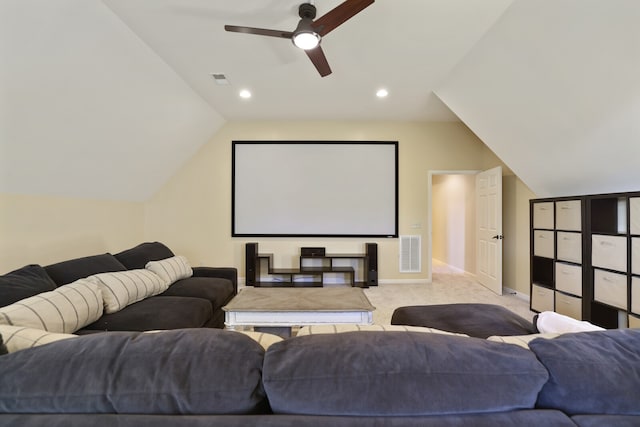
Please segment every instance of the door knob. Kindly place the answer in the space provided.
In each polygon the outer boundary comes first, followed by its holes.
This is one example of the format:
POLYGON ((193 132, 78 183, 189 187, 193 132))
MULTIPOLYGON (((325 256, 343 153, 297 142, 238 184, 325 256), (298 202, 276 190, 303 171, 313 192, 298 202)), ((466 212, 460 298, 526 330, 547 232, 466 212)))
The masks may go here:
POLYGON ((496 236, 492 236, 492 239, 502 240, 505 237, 502 235, 494 235, 496 236))

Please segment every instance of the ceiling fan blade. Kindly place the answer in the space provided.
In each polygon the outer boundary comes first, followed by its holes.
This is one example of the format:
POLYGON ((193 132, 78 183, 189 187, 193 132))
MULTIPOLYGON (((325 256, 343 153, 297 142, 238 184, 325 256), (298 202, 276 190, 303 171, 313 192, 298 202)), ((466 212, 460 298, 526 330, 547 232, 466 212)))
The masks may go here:
POLYGON ((321 47, 317 46, 315 49, 305 50, 307 55, 318 71, 322 78, 332 73, 332 71, 321 47))
POLYGON ((313 22, 312 25, 318 32, 322 36, 324 36, 357 14, 370 5, 374 3, 374 0, 347 0, 342 3, 324 15, 313 22))
POLYGON ((225 30, 231 32, 243 33, 248 34, 252 34, 266 36, 291 39, 294 32, 275 30, 265 29, 249 27, 241 26, 225 25, 225 30))

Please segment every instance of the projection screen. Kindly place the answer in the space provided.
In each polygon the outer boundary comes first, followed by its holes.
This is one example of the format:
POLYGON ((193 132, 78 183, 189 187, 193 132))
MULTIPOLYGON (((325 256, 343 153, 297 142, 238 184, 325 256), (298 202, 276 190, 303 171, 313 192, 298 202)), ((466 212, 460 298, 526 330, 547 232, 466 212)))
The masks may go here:
POLYGON ((232 237, 398 237, 398 142, 302 141, 232 141, 232 237))

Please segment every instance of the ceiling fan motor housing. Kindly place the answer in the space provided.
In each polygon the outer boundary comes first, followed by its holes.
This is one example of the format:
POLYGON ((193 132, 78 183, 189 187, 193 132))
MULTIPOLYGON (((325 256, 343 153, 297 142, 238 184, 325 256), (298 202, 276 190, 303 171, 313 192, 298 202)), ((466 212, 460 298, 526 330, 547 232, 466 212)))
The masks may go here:
POLYGON ((316 7, 313 5, 309 3, 304 3, 299 6, 299 14, 300 18, 305 18, 313 20, 316 16, 316 7))

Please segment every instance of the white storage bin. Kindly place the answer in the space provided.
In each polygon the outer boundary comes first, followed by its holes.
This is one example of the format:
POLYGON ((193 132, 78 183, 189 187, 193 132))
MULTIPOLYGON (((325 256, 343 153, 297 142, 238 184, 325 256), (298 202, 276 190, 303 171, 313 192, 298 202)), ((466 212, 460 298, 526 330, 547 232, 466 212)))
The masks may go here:
POLYGON ((558 262, 555 262, 555 286, 557 290, 577 296, 582 296, 582 267, 558 262))
POLYGON ((531 305, 531 309, 539 312, 548 311, 554 311, 554 291, 551 289, 535 285, 532 286, 531 305))
POLYGON ((598 267, 610 269, 625 272, 627 271, 627 244, 626 237, 622 236, 592 235, 592 265, 598 267))
POLYGON ((636 197, 629 199, 630 207, 630 234, 640 234, 640 198, 636 197))
POLYGON ((631 328, 640 328, 640 317, 635 316, 633 315, 629 315, 628 318, 628 327, 631 328))
POLYGON ((631 239, 631 252, 632 264, 631 268, 632 273, 640 275, 640 238, 635 237, 631 239))
POLYGON ((578 263, 582 263, 582 234, 569 232, 557 232, 557 259, 578 263))
POLYGON ((636 314, 640 315, 640 277, 632 277, 631 288, 631 311, 636 314))
POLYGON ((533 204, 533 229, 554 229, 554 202, 539 202, 533 204))
POLYGON ((620 274, 608 272, 602 270, 594 269, 594 300, 625 310, 627 310, 627 276, 620 274))
POLYGON ((581 231, 582 227, 581 202, 580 200, 573 200, 571 201, 560 201, 556 202, 555 210, 556 216, 556 229, 560 230, 581 231))
POLYGON ((555 311, 560 314, 568 316, 578 320, 582 320, 582 298, 572 296, 561 293, 556 291, 555 296, 555 311))
POLYGON ((554 258, 554 231, 534 230, 534 255, 549 258, 554 258))

